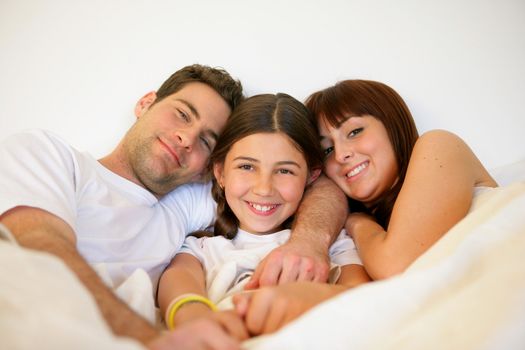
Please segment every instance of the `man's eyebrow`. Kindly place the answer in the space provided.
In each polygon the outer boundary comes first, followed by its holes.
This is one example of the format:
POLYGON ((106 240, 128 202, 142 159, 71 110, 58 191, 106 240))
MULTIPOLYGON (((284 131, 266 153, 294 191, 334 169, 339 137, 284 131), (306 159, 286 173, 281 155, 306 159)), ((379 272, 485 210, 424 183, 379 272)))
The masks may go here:
POLYGON ((200 116, 197 110, 194 105, 186 100, 179 98, 177 98, 176 101, 178 101, 182 103, 188 107, 186 108, 189 108, 191 112, 196 118, 196 119, 200 119, 200 116))

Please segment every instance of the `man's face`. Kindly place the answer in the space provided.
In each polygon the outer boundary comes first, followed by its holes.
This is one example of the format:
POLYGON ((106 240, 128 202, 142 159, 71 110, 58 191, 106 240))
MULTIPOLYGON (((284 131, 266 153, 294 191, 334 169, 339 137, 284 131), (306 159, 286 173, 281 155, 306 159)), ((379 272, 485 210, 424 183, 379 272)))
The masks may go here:
POLYGON ((124 146, 125 156, 129 163, 131 178, 146 188, 156 196, 161 197, 177 187, 183 184, 200 180, 206 168, 211 152, 215 146, 217 137, 222 131, 231 112, 227 103, 215 90, 203 83, 195 82, 186 85, 179 91, 155 103, 156 96, 154 92, 148 94, 138 101, 135 112, 138 119, 125 137, 124 146))

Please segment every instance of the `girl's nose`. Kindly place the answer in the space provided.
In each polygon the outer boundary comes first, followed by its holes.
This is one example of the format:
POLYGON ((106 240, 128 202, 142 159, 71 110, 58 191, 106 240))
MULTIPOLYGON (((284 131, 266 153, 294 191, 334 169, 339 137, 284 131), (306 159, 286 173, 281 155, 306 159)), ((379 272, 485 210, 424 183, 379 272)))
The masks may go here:
POLYGON ((268 176, 263 175, 259 176, 253 188, 253 192, 256 194, 263 196, 267 196, 271 195, 272 191, 272 182, 270 177, 268 176))

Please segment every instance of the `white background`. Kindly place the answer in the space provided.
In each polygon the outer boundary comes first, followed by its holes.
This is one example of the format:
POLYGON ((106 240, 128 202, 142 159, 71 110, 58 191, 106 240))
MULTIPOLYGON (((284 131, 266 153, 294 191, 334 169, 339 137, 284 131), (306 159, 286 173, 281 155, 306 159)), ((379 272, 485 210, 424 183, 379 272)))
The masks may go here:
POLYGON ((436 128, 450 129, 465 139, 489 169, 525 159, 525 111, 525 1, 521 0, 383 0, 290 0, 243 1, 163 0, 0 0, 0 138, 26 128, 45 128, 59 134, 77 148, 101 157, 112 150, 134 120, 133 109, 135 102, 146 92, 156 89, 175 70, 194 62, 223 67, 243 82, 248 95, 265 92, 286 92, 303 101, 311 92, 348 78, 374 79, 389 84, 404 97, 412 111, 420 132, 436 128))

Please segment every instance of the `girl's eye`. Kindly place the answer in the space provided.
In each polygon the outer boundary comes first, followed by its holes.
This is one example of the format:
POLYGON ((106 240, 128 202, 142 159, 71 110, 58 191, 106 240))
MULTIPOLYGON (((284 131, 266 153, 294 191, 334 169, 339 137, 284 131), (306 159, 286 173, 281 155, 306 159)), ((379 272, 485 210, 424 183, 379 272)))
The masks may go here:
POLYGON ((280 174, 287 174, 294 175, 294 174, 291 170, 285 169, 279 169, 278 172, 280 174))
POLYGON ((329 147, 323 150, 325 157, 330 155, 330 153, 332 153, 334 149, 334 147, 332 146, 329 147))
POLYGON ((353 137, 362 132, 363 130, 362 126, 361 128, 358 128, 351 131, 348 135, 348 137, 353 137))
POLYGON ((251 165, 247 164, 242 164, 244 165, 240 165, 238 168, 242 170, 251 170, 253 167, 251 165))

